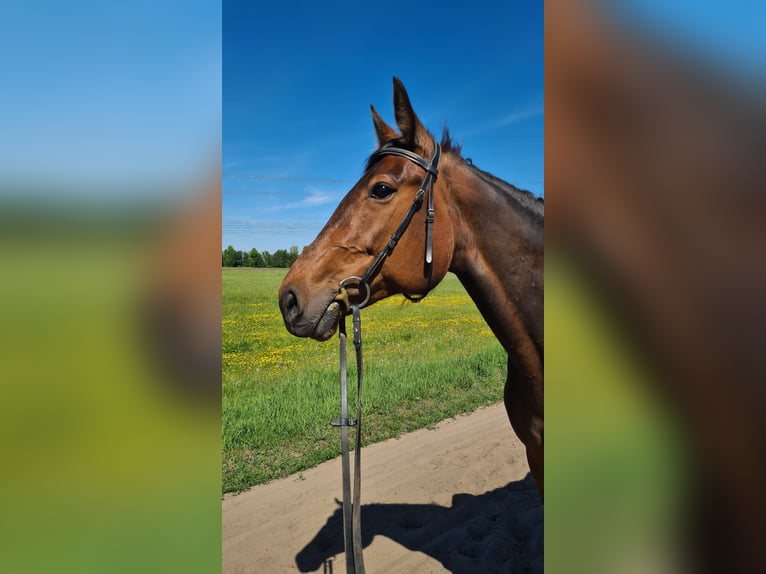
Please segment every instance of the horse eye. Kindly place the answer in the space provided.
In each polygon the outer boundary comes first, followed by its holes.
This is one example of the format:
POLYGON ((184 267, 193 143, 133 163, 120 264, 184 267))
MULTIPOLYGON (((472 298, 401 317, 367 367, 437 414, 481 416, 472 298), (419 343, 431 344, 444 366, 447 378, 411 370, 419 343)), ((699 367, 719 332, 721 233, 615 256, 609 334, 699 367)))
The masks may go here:
POLYGON ((369 193, 369 196, 375 199, 385 199, 397 191, 390 186, 384 183, 379 183, 375 184, 369 193))

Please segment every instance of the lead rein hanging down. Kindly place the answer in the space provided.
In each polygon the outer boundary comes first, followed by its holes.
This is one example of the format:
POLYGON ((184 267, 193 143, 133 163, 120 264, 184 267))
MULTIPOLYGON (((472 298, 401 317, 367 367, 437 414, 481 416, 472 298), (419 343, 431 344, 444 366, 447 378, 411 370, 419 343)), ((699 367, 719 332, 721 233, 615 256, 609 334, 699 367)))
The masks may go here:
MULTIPOLYGON (((344 543, 347 574, 365 574, 362 551, 363 547, 361 532, 361 461, 360 457, 361 441, 361 404, 362 382, 362 351, 360 310, 358 305, 352 305, 354 346, 356 351, 357 377, 357 420, 348 418, 347 366, 346 355, 346 335, 345 314, 341 319, 339 327, 340 353, 341 418, 333 420, 330 424, 341 427, 343 499, 344 543), (348 426, 356 426, 353 496, 352 500, 349 460, 348 426)), ((342 297, 347 301, 347 295, 343 289, 342 297)))

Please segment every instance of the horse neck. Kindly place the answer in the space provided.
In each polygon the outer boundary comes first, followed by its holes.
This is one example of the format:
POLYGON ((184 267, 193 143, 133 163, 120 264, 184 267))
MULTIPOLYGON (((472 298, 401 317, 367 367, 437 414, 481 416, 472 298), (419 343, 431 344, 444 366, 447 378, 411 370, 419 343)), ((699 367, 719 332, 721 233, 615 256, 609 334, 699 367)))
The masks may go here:
POLYGON ((501 181, 486 173, 458 162, 451 163, 445 174, 449 208, 452 212, 455 246, 450 270, 457 275, 492 330, 509 355, 509 359, 531 377, 542 372, 543 335, 543 205, 529 194, 501 181))

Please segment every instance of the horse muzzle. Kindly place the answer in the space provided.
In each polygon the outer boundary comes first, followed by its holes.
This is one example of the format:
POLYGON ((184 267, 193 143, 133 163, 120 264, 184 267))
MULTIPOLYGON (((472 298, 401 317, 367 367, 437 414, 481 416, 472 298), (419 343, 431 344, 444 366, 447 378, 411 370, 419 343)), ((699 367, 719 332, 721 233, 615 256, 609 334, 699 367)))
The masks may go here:
POLYGON ((319 311, 311 312, 309 304, 304 304, 297 292, 293 288, 288 288, 280 295, 279 305, 286 328, 293 335, 299 337, 309 337, 321 341, 329 339, 336 331, 340 317, 345 311, 345 306, 334 298, 317 307, 319 311))

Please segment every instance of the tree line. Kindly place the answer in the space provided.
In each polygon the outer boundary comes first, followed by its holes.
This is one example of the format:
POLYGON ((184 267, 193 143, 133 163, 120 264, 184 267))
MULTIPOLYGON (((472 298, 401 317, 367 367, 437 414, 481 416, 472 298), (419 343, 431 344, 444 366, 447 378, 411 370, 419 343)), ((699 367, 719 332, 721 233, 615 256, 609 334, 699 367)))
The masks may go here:
POLYGON ((230 244, 226 249, 222 251, 222 267, 229 267, 279 268, 289 268, 295 261, 299 254, 298 246, 293 246, 288 250, 280 249, 274 252, 273 254, 267 251, 259 252, 254 248, 249 251, 237 250, 230 244))

